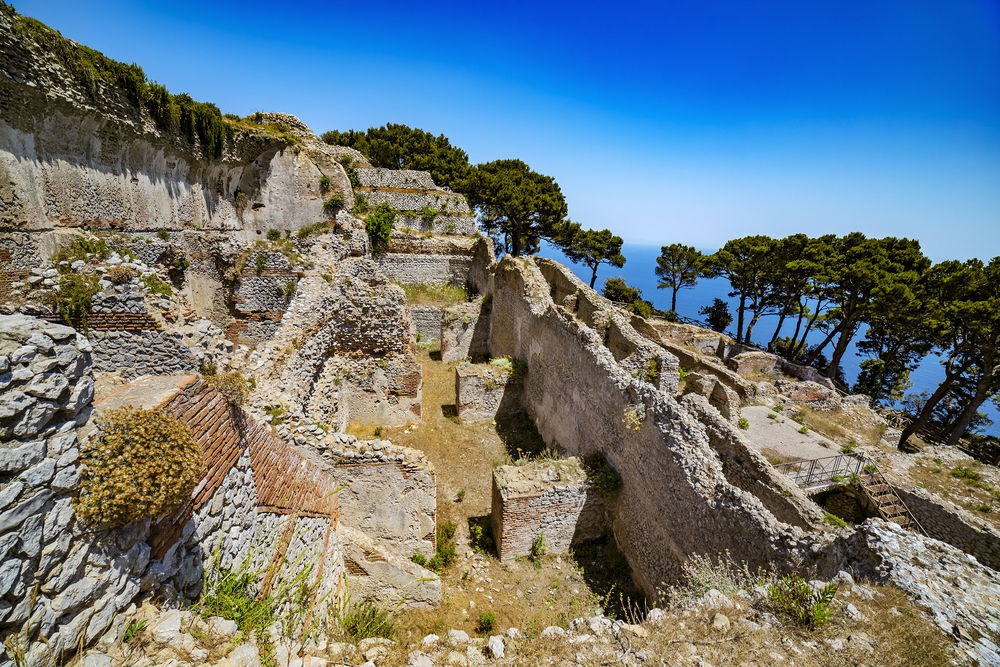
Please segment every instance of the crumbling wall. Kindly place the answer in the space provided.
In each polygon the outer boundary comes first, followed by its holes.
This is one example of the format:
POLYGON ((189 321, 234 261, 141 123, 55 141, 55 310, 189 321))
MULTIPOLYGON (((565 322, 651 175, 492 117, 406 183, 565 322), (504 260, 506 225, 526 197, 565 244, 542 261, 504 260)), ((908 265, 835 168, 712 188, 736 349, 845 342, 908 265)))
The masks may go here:
POLYGON ((981 519, 977 519, 946 501, 936 498, 924 489, 918 488, 907 489, 896 485, 896 491, 914 517, 929 536, 952 545, 972 555, 981 563, 1000 572, 1000 535, 998 531, 981 519))
POLYGON ((399 283, 451 284, 461 286, 466 286, 473 258, 472 254, 477 239, 469 237, 431 237, 395 232, 387 248, 376 259, 380 269, 390 280, 399 283))
POLYGON ((415 553, 432 557, 435 549, 436 504, 436 480, 433 466, 421 452, 380 440, 365 442, 346 434, 338 434, 334 437, 336 444, 325 443, 312 446, 326 462, 325 470, 340 486, 339 496, 342 520, 346 523, 363 531, 389 548, 407 557, 415 553))
POLYGON ((489 318, 491 303, 489 299, 480 298, 476 300, 449 307, 444 310, 440 325, 440 346, 442 361, 449 362, 467 359, 478 363, 488 358, 488 344, 489 318))
MULTIPOLYGON (((617 499, 612 521, 616 541, 630 560, 635 577, 649 593, 678 576, 680 563, 691 554, 733 552, 754 566, 792 565, 797 558, 810 559, 808 546, 822 540, 777 520, 758 498, 728 482, 702 424, 672 398, 677 384, 671 385, 671 358, 662 348, 642 338, 614 308, 600 306, 600 297, 576 279, 574 287, 547 279, 544 260, 505 258, 494 270, 489 351, 494 355, 509 355, 527 364, 523 401, 546 442, 569 455, 602 453, 623 478, 623 487, 617 499), (643 374, 649 360, 655 358, 660 361, 659 386, 652 385, 643 374), (569 306, 560 306, 551 296, 553 290, 569 306)), ((548 274, 561 273, 572 284, 575 279, 550 266, 548 274)))
POLYGON ((272 341, 278 356, 272 362, 276 386, 282 387, 290 403, 295 403, 314 419, 326 423, 336 416, 327 410, 328 396, 318 389, 332 386, 340 388, 341 398, 347 405, 351 421, 395 426, 407 423, 420 416, 421 394, 421 372, 414 355, 415 347, 411 332, 412 325, 404 294, 398 286, 390 284, 370 259, 348 258, 335 265, 335 274, 324 277, 311 274, 299 282, 297 294, 272 341))
POLYGON ((529 554, 543 546, 546 553, 564 553, 576 542, 598 538, 608 531, 606 501, 591 487, 578 458, 536 461, 520 466, 502 466, 495 469, 493 479, 493 498, 490 521, 500 560, 504 561, 529 554))
POLYGON ((347 579, 347 590, 351 600, 356 602, 368 599, 390 606, 398 605, 405 608, 434 607, 441 602, 441 581, 437 575, 412 561, 408 556, 386 548, 382 542, 373 539, 364 532, 342 523, 338 531, 344 546, 344 562, 347 579))
POLYGON ((522 410, 521 396, 523 385, 523 378, 516 368, 512 369, 488 363, 480 364, 464 363, 455 368, 456 396, 456 410, 459 418, 465 421, 474 421, 490 419, 522 410))
POLYGON ((436 306, 410 306, 410 312, 414 325, 415 335, 418 336, 420 341, 427 341, 440 339, 441 334, 443 309, 436 306))
MULTIPOLYGON (((80 478, 79 451, 94 431, 91 402, 94 388, 89 342, 69 327, 18 315, 0 317, 0 365, 7 366, 8 384, 0 395, 0 427, 3 431, 0 461, 0 549, 3 553, 1 607, 6 609, 0 633, 11 645, 27 651, 28 664, 59 662, 69 653, 94 641, 129 604, 148 591, 190 600, 199 591, 207 568, 234 566, 247 558, 262 535, 257 531, 263 516, 300 514, 325 520, 333 537, 323 544, 307 539, 313 558, 327 564, 308 578, 313 590, 332 593, 340 572, 340 546, 332 531, 337 521, 336 482, 271 435, 196 376, 166 378, 149 376, 116 388, 95 405, 97 413, 125 405, 165 408, 187 423, 204 451, 205 471, 189 502, 155 520, 136 521, 119 528, 92 527, 76 517, 72 500, 80 478)), ((261 553, 272 559, 273 580, 281 582, 286 561, 273 556, 279 546, 263 540, 261 553)), ((318 620, 326 607, 314 610, 318 620)))

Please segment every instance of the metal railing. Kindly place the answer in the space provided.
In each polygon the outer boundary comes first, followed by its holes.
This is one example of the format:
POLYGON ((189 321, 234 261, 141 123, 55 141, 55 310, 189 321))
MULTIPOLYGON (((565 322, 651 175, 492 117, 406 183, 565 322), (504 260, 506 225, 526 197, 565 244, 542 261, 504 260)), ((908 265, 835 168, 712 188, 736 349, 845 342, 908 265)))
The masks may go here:
POLYGON ((773 466, 776 470, 790 477, 800 488, 807 489, 839 483, 834 477, 846 477, 863 474, 866 462, 863 458, 848 454, 843 454, 828 457, 790 462, 773 466))

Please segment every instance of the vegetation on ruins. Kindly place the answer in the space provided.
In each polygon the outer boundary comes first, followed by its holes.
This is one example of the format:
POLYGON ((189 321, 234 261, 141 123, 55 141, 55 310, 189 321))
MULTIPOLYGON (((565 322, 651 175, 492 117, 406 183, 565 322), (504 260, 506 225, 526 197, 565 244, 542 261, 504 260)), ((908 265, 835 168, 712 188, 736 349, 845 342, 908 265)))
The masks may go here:
POLYGON ((541 238, 551 238, 558 233, 559 227, 567 213, 567 206, 560 188, 553 178, 533 171, 522 160, 502 159, 479 165, 472 174, 466 194, 470 204, 478 210, 481 227, 495 239, 498 250, 517 256, 537 252, 541 238))
POLYGON ((345 200, 343 194, 335 194, 324 201, 324 211, 331 215, 335 215, 339 210, 343 208, 345 204, 345 200))
POLYGON ((706 274, 706 257, 693 247, 676 243, 662 247, 654 271, 659 280, 657 288, 669 288, 671 292, 671 303, 670 310, 676 312, 676 303, 679 290, 694 287, 699 279, 706 274))
POLYGON ((651 302, 643 299, 641 289, 628 285, 624 278, 614 277, 606 280, 602 292, 603 296, 614 302, 625 305, 626 309, 643 317, 650 317, 653 311, 651 302))
POLYGON ((244 404, 249 396, 251 388, 246 377, 234 371, 229 372, 208 374, 204 379, 211 384, 233 404, 239 406, 244 404))
POLYGON ((395 225, 397 215, 395 210, 385 202, 378 204, 372 213, 365 218, 365 229, 370 241, 373 251, 378 251, 384 248, 388 243, 395 225))
POLYGON ((465 151, 452 145, 444 135, 435 136, 426 131, 401 124, 391 124, 362 131, 327 131, 320 137, 329 144, 351 147, 365 155, 374 167, 428 171, 437 184, 459 191, 464 191, 471 167, 465 151))
POLYGON ((355 215, 362 215, 369 212, 370 208, 368 199, 363 194, 355 194, 355 204, 351 212, 355 215))
POLYGON ((81 455, 84 472, 76 502, 76 513, 90 523, 97 525, 121 525, 139 519, 157 517, 189 500, 201 473, 202 463, 201 447, 193 437, 187 425, 163 409, 145 409, 127 406, 106 412, 98 418, 98 433, 86 444, 81 455))
POLYGON ((136 276, 136 271, 133 267, 124 265, 118 265, 110 268, 107 273, 108 280, 115 284, 122 284, 130 282, 136 276))
POLYGON ((92 311, 92 298, 101 290, 97 275, 76 273, 68 273, 60 276, 58 285, 43 297, 44 301, 51 306, 65 324, 86 331, 88 318, 92 311))
POLYGON ((141 283, 152 293, 164 297, 170 297, 172 294, 172 289, 169 283, 163 280, 154 273, 147 273, 140 278, 141 283))
POLYGON ((597 453, 582 457, 581 462, 589 484, 601 497, 610 498, 618 494, 623 485, 622 477, 608 462, 604 455, 600 453, 597 453))
POLYGON ((324 194, 329 191, 332 186, 331 179, 327 175, 323 174, 319 181, 319 188, 320 192, 324 194))
POLYGON ((595 285, 599 265, 606 264, 618 268, 623 267, 627 260, 621 253, 623 239, 615 235, 609 230, 584 230, 579 224, 567 220, 561 224, 553 240, 572 262, 582 264, 591 269, 590 288, 595 285))
POLYGON ((770 602, 779 613, 795 623, 810 628, 828 623, 835 613, 831 606, 838 588, 837 584, 830 582, 817 589, 799 575, 785 576, 768 586, 768 597, 770 602))
POLYGON ((355 641, 376 637, 390 639, 394 637, 395 631, 392 614, 382 608, 373 599, 367 598, 359 602, 347 605, 339 620, 340 627, 349 638, 355 641))

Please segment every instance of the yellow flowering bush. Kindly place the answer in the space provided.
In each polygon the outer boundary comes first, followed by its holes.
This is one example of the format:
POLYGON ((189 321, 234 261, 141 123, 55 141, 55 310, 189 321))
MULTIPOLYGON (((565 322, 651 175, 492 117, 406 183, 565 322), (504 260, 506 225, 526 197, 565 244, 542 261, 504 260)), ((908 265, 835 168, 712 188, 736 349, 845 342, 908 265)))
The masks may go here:
POLYGON ((249 396, 251 390, 251 386, 249 380, 237 372, 226 372, 213 375, 205 376, 205 380, 211 384, 221 393, 225 396, 235 405, 240 405, 244 404, 249 396))
POLYGON ((192 435, 187 425, 163 409, 147 409, 128 406, 105 412, 98 420, 99 434, 89 440, 80 459, 85 467, 76 504, 77 515, 94 525, 122 525, 131 521, 159 516, 189 500, 201 474, 202 466, 201 448, 192 435))

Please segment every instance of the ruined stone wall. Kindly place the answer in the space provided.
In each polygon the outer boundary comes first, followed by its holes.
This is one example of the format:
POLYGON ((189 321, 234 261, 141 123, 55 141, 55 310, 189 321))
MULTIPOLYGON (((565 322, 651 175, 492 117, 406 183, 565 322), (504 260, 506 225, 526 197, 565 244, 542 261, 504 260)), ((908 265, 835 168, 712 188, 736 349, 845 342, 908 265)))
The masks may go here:
POLYGON ((439 339, 441 335, 442 313, 441 307, 431 306, 410 306, 410 313, 413 321, 415 332, 421 341, 427 341, 439 339))
POLYGON ((520 466, 502 466, 495 469, 493 479, 493 499, 490 521, 500 561, 531 554, 537 545, 544 547, 546 553, 564 553, 575 543, 599 537, 608 531, 606 503, 589 484, 578 459, 536 461, 520 466))
POLYGON ((444 310, 441 321, 440 342, 442 361, 449 362, 468 359, 474 362, 483 361, 489 357, 488 346, 489 316, 491 305, 489 299, 477 299, 477 300, 449 307, 444 310))
MULTIPOLYGON (((96 405, 97 413, 124 405, 163 406, 188 424, 202 448, 205 465, 202 480, 188 503, 158 519, 133 522, 120 528, 95 528, 77 519, 71 502, 80 478, 79 450, 94 432, 90 342, 68 327, 20 315, 0 317, 0 362, 9 381, 0 394, 0 427, 4 433, 0 452, 0 550, 3 556, 0 634, 28 652, 28 664, 46 664, 92 642, 109 627, 116 615, 145 592, 189 599, 198 594, 207 568, 232 567, 256 551, 273 556, 276 545, 261 540, 258 528, 263 516, 299 514, 320 519, 334 530, 337 518, 335 481, 272 436, 197 377, 176 378, 148 377, 116 388, 96 405)), ((310 580, 314 588, 331 592, 339 575, 340 544, 333 536, 324 546, 325 577, 310 580)), ((280 581, 284 561, 275 557, 275 581, 280 581)), ((320 544, 308 537, 311 550, 320 544)), ((0 657, 9 658, 5 646, 0 657)))
POLYGON ((470 237, 428 237, 397 232, 393 236, 385 252, 376 258, 379 267, 390 280, 399 283, 451 284, 463 286, 467 284, 477 239, 470 237))
POLYGON ((325 470, 340 486, 339 498, 342 520, 405 557, 416 554, 432 557, 435 549, 436 503, 436 483, 433 465, 418 451, 393 445, 387 441, 362 442, 346 435, 338 435, 338 446, 321 449, 320 453, 329 464, 325 470))
POLYGON ((925 490, 919 488, 907 489, 896 486, 896 491, 907 507, 929 536, 952 545, 972 555, 981 563, 1000 572, 1000 534, 986 522, 975 518, 951 504, 937 499, 925 490))
POLYGON ((694 553, 738 552, 752 567, 774 565, 789 567, 795 558, 808 558, 808 546, 819 539, 777 520, 758 498, 728 482, 703 426, 672 398, 677 386, 670 387, 671 358, 659 347, 639 336, 615 309, 601 306, 600 297, 557 265, 544 272, 546 261, 506 258, 496 267, 493 278, 490 347, 492 355, 510 355, 528 364, 523 399, 546 443, 571 456, 600 452, 620 474, 624 482, 611 520, 617 542, 629 559, 637 579, 649 593, 678 576, 680 561, 694 553), (645 381, 641 372, 652 357, 661 362, 660 388, 645 381), (560 272, 559 282, 545 279, 560 272))
POLYGON ((701 422, 711 446, 718 454, 725 477, 732 484, 756 496, 775 517, 783 522, 804 528, 817 527, 822 524, 823 514, 799 487, 784 475, 777 473, 774 468, 721 413, 711 406, 705 398, 689 394, 682 401, 682 406, 701 422))
POLYGON ((499 415, 508 414, 522 410, 522 400, 523 378, 515 372, 488 363, 484 364, 465 363, 455 368, 456 396, 456 408, 459 418, 465 421, 474 421, 492 419, 499 415))
POLYGON ((437 575, 412 561, 409 556, 387 548, 381 541, 373 539, 367 534, 344 523, 337 530, 344 547, 344 562, 347 583, 344 597, 354 601, 374 600, 388 607, 416 608, 437 606, 441 599, 441 581, 437 575))

